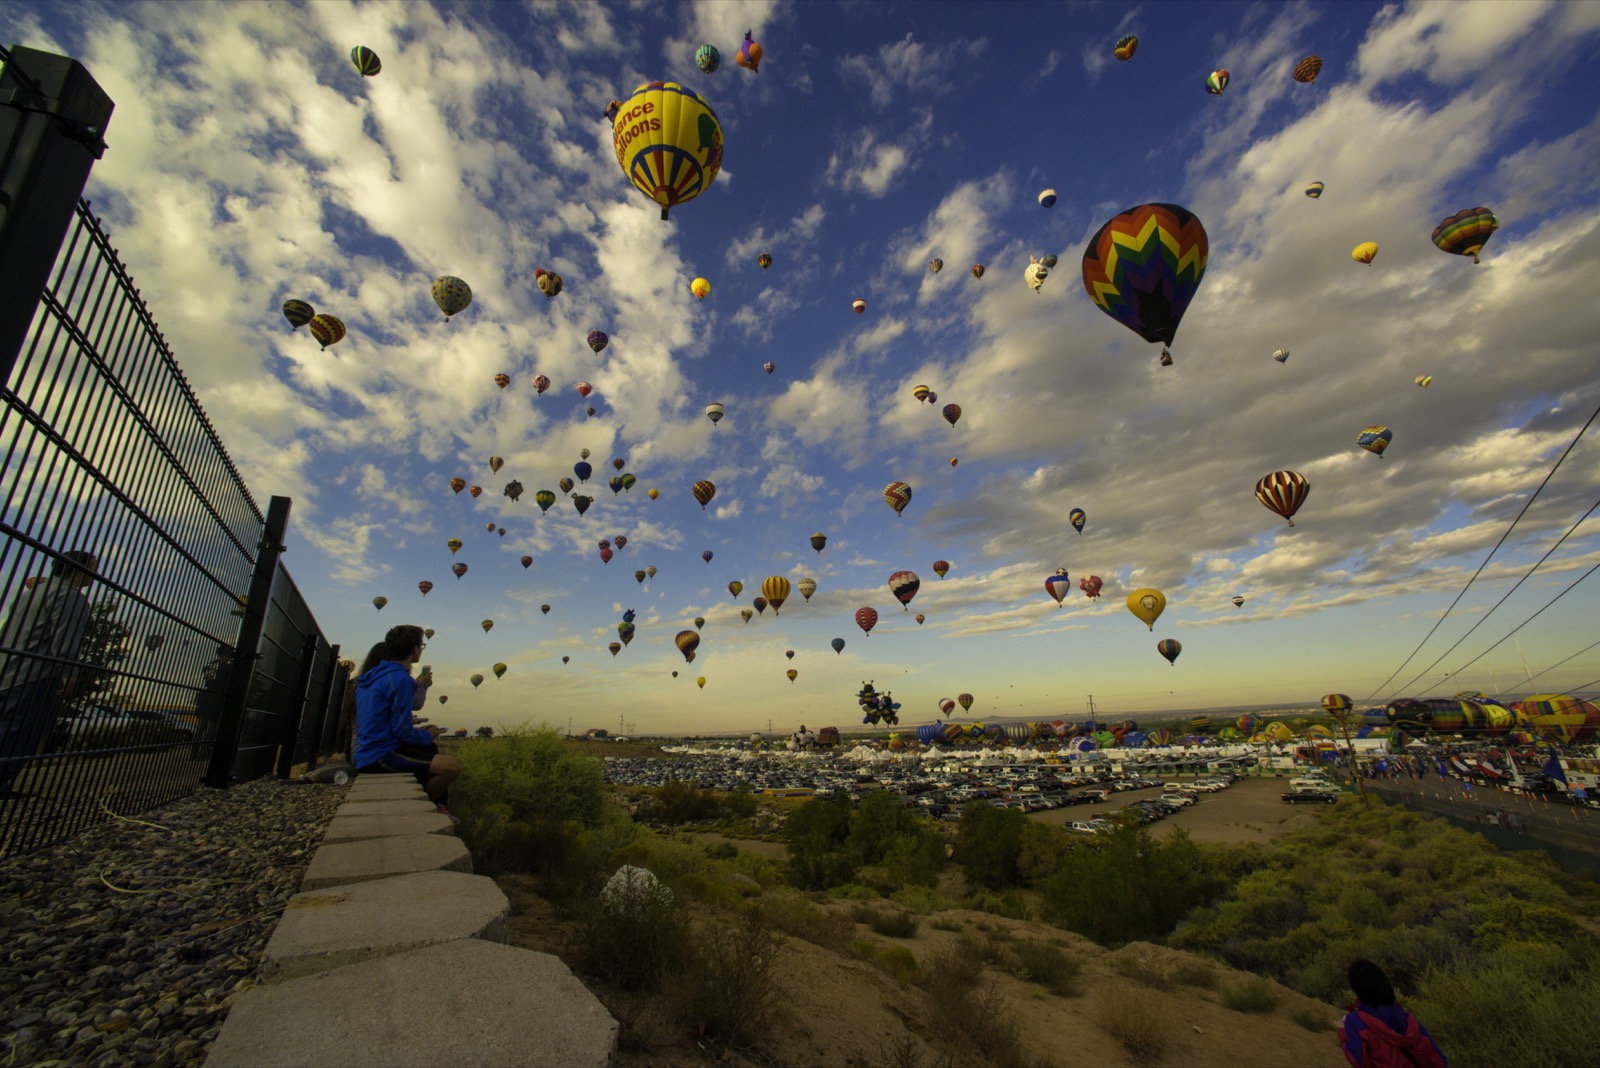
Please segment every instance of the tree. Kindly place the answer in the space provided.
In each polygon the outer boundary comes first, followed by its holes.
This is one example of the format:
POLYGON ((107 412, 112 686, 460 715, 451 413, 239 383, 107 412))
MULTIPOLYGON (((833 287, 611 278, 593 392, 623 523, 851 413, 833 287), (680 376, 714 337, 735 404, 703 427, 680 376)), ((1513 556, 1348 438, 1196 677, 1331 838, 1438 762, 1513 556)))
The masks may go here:
POLYGON ((481 726, 475 730, 475 736, 480 739, 489 739, 494 737, 495 732, 493 727, 487 726, 481 726))
POLYGON ((965 867, 967 880, 973 885, 997 890, 1020 885, 1019 863, 1023 826, 1029 822, 1019 809, 1001 808, 982 802, 973 802, 964 807, 959 827, 959 836, 954 858, 965 867))
POLYGON ((898 837, 912 835, 916 829, 915 818, 907 808, 899 795, 885 791, 874 791, 863 797, 860 805, 851 816, 848 843, 860 864, 877 864, 886 856, 898 837))
POLYGON ((828 798, 813 798, 802 805, 786 820, 785 829, 788 839, 790 873, 794 884, 803 889, 824 889, 849 881, 855 867, 855 860, 846 846, 850 831, 851 810, 848 798, 841 793, 828 798))
POLYGON ((119 606, 115 597, 108 596, 92 603, 90 616, 79 652, 79 660, 84 666, 79 671, 73 693, 75 699, 84 699, 110 691, 116 685, 117 675, 112 669, 127 659, 131 629, 115 617, 119 606))

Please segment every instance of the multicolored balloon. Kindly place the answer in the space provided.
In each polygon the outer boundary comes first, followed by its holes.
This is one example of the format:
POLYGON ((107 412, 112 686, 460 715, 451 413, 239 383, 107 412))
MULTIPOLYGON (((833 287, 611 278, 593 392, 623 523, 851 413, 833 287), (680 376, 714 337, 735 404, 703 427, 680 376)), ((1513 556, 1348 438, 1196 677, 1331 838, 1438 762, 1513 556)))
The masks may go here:
POLYGON ((1288 469, 1269 474, 1258 481, 1255 488, 1255 496, 1265 507, 1286 519, 1289 526, 1293 526, 1292 518, 1303 504, 1309 492, 1309 484, 1303 475, 1288 469))
POLYGON ((764 372, 769 375, 773 374, 775 370, 775 364, 770 361, 765 361, 762 366, 764 372))
POLYGON ((675 637, 675 643, 680 652, 684 655, 686 662, 692 662, 695 658, 695 652, 700 642, 700 636, 697 631, 686 629, 677 633, 675 637))
POLYGON ((752 604, 757 613, 764 614, 764 610, 769 605, 764 596, 759 595, 753 598, 752 604))
POLYGON ((430 581, 424 580, 418 583, 418 588, 420 592, 424 597, 434 588, 434 584, 430 581))
POLYGON ((1482 206, 1463 210, 1441 221, 1432 232, 1431 239, 1438 248, 1447 253, 1472 257, 1475 264, 1480 262, 1479 253, 1486 242, 1498 228, 1498 220, 1490 209, 1482 206))
POLYGON ((1042 208, 1048 209, 1052 208, 1057 199, 1057 193, 1055 189, 1051 188, 1047 188, 1040 192, 1038 196, 1038 201, 1042 208))
POLYGON ((773 261, 772 256, 766 252, 762 252, 758 257, 758 265, 764 270, 769 269, 773 261))
POLYGON ((790 594, 790 583, 784 576, 773 575, 765 579, 762 584, 763 595, 774 610, 776 616, 790 594))
POLYGON ((1379 425, 1366 427, 1358 434, 1357 441, 1358 446, 1381 457, 1393 438, 1393 434, 1389 427, 1379 425))
POLYGON ((959 405, 952 403, 944 406, 942 410, 942 414, 944 418, 952 427, 955 426, 961 416, 962 410, 959 405))
POLYGON ((282 313, 285 319, 290 323, 292 331, 312 321, 316 314, 312 305, 306 301, 295 299, 291 299, 284 302, 282 306, 282 313))
POLYGON ((385 607, 388 602, 387 598, 382 596, 378 596, 373 598, 372 602, 375 608, 380 611, 385 607))
POLYGON ((1277 362, 1284 364, 1290 356, 1290 350, 1286 348, 1279 348, 1272 353, 1272 358, 1277 362))
POLYGON ((938 707, 941 713, 947 717, 954 711, 955 705, 955 701, 949 698, 943 698, 938 701, 938 707))
POLYGON ((716 486, 708 480, 698 480, 693 484, 692 491, 693 496, 703 509, 714 497, 716 493, 716 486))
POLYGON ((432 296, 436 303, 444 313, 447 322, 454 315, 463 311, 472 303, 472 292, 466 281, 454 276, 442 275, 432 283, 432 296))
POLYGON ((1086 523, 1086 514, 1081 508, 1073 508, 1069 513, 1069 522, 1080 535, 1086 523))
POLYGON ((852 308, 858 315, 863 314, 867 306, 866 300, 857 297, 852 303, 852 308))
POLYGON ((983 264, 973 264, 970 270, 973 277, 977 279, 981 279, 985 272, 985 268, 983 264))
POLYGON ((1246 599, 1240 595, 1236 595, 1231 598, 1231 603, 1237 608, 1242 606, 1246 599))
POLYGON ((715 425, 725 416, 725 408, 723 404, 714 402, 706 406, 705 413, 709 420, 715 425))
POLYGON ((802 577, 795 586, 800 593, 807 602, 815 592, 817 588, 817 584, 815 579, 810 577, 802 577))
POLYGON ((1175 662, 1182 650, 1181 644, 1176 639, 1162 639, 1157 646, 1158 652, 1175 667, 1175 662))
POLYGON ((742 68, 748 69, 753 73, 758 73, 759 65, 763 56, 762 46, 752 40, 752 31, 747 29, 742 43, 736 56, 736 64, 742 68))
POLYGON ((609 336, 605 333, 599 330, 591 330, 586 337, 586 342, 593 352, 597 354, 604 350, 609 345, 609 336))
POLYGON ((480 673, 475 673, 470 676, 469 680, 475 689, 479 687, 484 679, 484 676, 480 673))
POLYGON ((712 44, 704 43, 695 51, 695 61, 698 68, 705 73, 712 73, 719 68, 721 60, 720 51, 712 44))
POLYGON ((453 492, 458 494, 461 490, 465 488, 467 484, 464 479, 458 477, 454 477, 449 480, 449 484, 453 492))
POLYGON ((358 45, 351 49, 350 56, 353 64, 361 75, 365 78, 374 76, 381 72, 382 66, 381 61, 377 53, 367 46, 358 45))
POLYGON ((910 502, 912 495, 912 488, 904 482, 895 481, 888 484, 883 491, 883 497, 885 501, 895 512, 898 517, 910 502))
POLYGON ((1086 578, 1079 580, 1079 589, 1089 599, 1094 600, 1100 597, 1103 581, 1099 576, 1091 575, 1086 578))
POLYGON ((535 374, 531 380, 537 394, 542 395, 550 386, 551 382, 549 378, 542 374, 535 374))
POLYGON ((857 624, 868 636, 878 621, 878 613, 872 607, 861 607, 856 612, 854 617, 857 624))
POLYGON ((310 319, 309 331, 324 352, 328 346, 336 344, 346 336, 345 326, 341 320, 331 315, 319 314, 310 319))
POLYGON ((1370 265, 1379 251, 1379 247, 1376 242, 1368 241, 1358 245, 1352 250, 1351 257, 1354 261, 1364 264, 1370 265))
POLYGON ((1122 61, 1130 60, 1136 52, 1138 47, 1138 36, 1129 34, 1119 39, 1114 49, 1115 58, 1122 61))
POLYGON ((941 559, 933 562, 932 569, 937 576, 942 580, 950 569, 950 564, 946 561, 941 559))
POLYGON ((452 571, 458 580, 468 572, 469 568, 467 564, 463 563, 457 563, 452 566, 452 571))
POLYGON ((1310 55, 1298 62, 1293 71, 1293 77, 1297 82, 1306 83, 1314 82, 1323 66, 1321 57, 1314 55, 1310 55))
POLYGON ((944 265, 943 260, 939 258, 935 258, 930 260, 928 265, 930 272, 935 274, 939 273, 944 265))
POLYGON ((1419 387, 1426 388, 1430 385, 1433 380, 1432 374, 1424 374, 1416 377, 1414 381, 1419 387))
POLYGON ((1324 182, 1316 181, 1306 187, 1304 192, 1307 197, 1313 199, 1319 199, 1325 188, 1324 182))
POLYGON ((1213 95, 1220 95, 1225 91, 1230 79, 1228 70, 1220 69, 1211 73, 1206 79, 1206 91, 1213 95))
POLYGON ((901 570, 891 574, 888 580, 889 587, 896 598, 903 606, 903 610, 908 610, 909 604, 920 588, 920 578, 914 572, 907 570, 901 570))
POLYGON ((691 283, 691 293, 698 301, 702 301, 709 295, 711 288, 709 281, 702 277, 697 277, 691 283))
POLYGON ((1200 220, 1187 209, 1173 204, 1151 203, 1127 209, 1106 222, 1090 241, 1083 255, 1082 270, 1085 291, 1102 311, 1149 342, 1163 344, 1162 364, 1171 365, 1170 345, 1205 274, 1209 248, 1207 234, 1200 220))
POLYGON ((662 219, 667 220, 669 209, 695 198, 714 182, 722 162, 724 141, 722 129, 714 111, 697 93, 675 82, 655 81, 638 86, 619 110, 613 122, 613 144, 620 168, 638 190, 660 205, 662 219))
POLYGON ((837 637, 831 640, 830 644, 837 655, 841 654, 846 645, 845 639, 837 637))
POLYGON ((1047 577, 1044 583, 1044 587, 1049 595, 1059 604, 1063 602, 1071 587, 1069 574, 1066 568, 1056 569, 1053 574, 1047 577))

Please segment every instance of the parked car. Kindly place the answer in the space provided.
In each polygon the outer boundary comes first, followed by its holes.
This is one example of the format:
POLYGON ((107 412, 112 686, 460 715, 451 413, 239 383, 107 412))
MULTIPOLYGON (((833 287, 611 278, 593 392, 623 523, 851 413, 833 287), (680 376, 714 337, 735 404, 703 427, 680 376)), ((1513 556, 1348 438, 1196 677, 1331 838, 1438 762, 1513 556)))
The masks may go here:
POLYGON ((1179 806, 1188 806, 1196 803, 1196 799, 1187 794, 1169 792, 1161 794, 1160 799, 1163 802, 1179 806))
POLYGON ((1320 790, 1295 790, 1281 795, 1282 801, 1289 803, 1319 803, 1333 804, 1337 802, 1338 795, 1332 792, 1320 790))

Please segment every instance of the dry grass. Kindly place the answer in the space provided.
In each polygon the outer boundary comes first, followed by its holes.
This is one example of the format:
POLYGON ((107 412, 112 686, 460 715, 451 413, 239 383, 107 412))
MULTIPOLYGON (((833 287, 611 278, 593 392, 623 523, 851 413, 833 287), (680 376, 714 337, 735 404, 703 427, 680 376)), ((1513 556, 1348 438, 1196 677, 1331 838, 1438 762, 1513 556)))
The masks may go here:
POLYGON ((841 911, 825 910, 810 904, 801 895, 790 893, 769 893, 753 901, 753 911, 773 928, 835 952, 847 953, 853 936, 853 922, 848 914, 841 911))
POLYGON ((1057 996, 1070 997, 1079 995, 1078 981, 1083 967, 1081 959, 1075 954, 1070 954, 1054 942, 1021 940, 1011 947, 1014 960, 1013 973, 1017 978, 1038 984, 1057 996))
POLYGON ((1171 979, 1178 985, 1212 990, 1216 985, 1219 974, 1213 966, 1203 961, 1195 959, 1186 959, 1175 966, 1171 973, 1171 979))
POLYGON ((1290 1017, 1293 1022, 1305 1030, 1315 1033, 1324 1033, 1334 1031, 1337 1025, 1330 1017, 1330 1011, 1302 1008, 1294 1011, 1290 1017))
POLYGON ((1173 977, 1159 964, 1144 957, 1126 953, 1111 959, 1111 967, 1119 974, 1149 988, 1162 991, 1169 991, 1174 989, 1173 977))
POLYGON ((1142 1065, 1160 1065, 1167 1046, 1171 1023, 1164 1009, 1144 998, 1131 988, 1108 987, 1101 995, 1096 1015, 1096 1021, 1101 1030, 1117 1041, 1136 1063, 1142 1065))
POLYGON ((1237 1012, 1265 1014, 1273 1012, 1277 1005, 1279 997, 1277 989, 1270 981, 1258 976, 1254 976, 1235 983, 1222 992, 1221 1001, 1224 1006, 1237 1012))
POLYGON ((919 972, 918 962, 914 954, 905 947, 896 945, 883 948, 877 955, 876 963, 880 969, 893 978, 903 987, 916 978, 919 972))

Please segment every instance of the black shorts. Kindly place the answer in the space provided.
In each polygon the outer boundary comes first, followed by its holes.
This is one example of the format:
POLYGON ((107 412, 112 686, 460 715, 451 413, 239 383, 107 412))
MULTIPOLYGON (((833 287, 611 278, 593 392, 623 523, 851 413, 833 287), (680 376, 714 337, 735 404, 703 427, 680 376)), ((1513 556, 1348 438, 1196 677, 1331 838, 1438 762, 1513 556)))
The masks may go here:
POLYGON ((358 769, 361 774, 412 774, 420 784, 425 786, 430 776, 430 767, 432 756, 428 747, 409 745, 402 745, 398 749, 375 762, 358 769))

